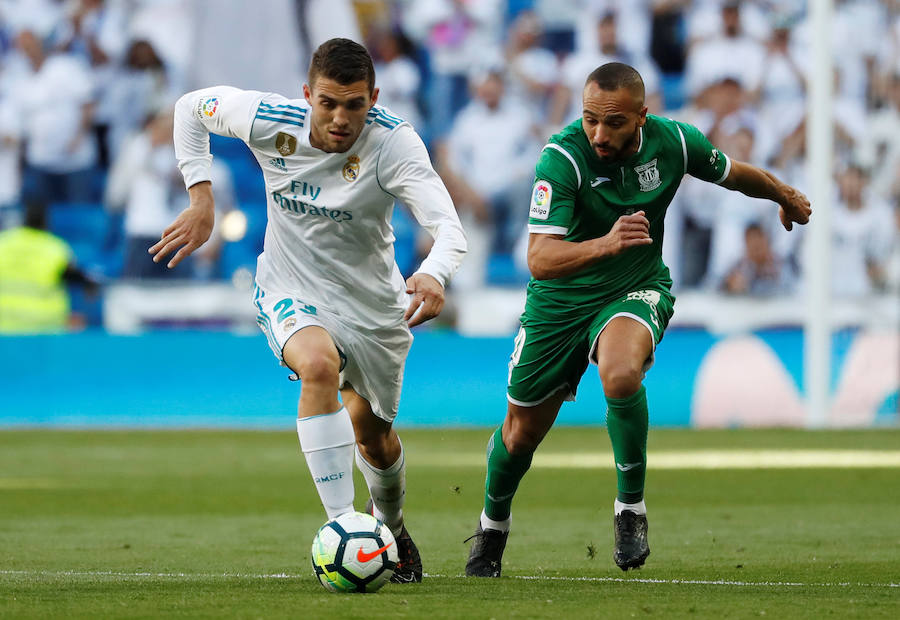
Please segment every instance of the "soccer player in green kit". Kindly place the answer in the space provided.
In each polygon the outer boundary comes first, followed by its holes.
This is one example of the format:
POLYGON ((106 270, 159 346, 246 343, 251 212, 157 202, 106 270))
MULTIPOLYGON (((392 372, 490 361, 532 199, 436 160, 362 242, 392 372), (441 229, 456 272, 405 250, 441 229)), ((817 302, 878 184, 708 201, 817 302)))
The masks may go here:
POLYGON ((573 400, 579 381, 590 363, 597 365, 607 404, 607 426, 615 458, 618 492, 614 505, 615 563, 623 570, 642 566, 649 554, 644 488, 649 409, 642 381, 673 312, 672 280, 661 256, 665 213, 685 173, 780 205, 779 214, 785 229, 808 222, 812 210, 806 197, 761 168, 728 158, 691 125, 646 114, 643 79, 630 65, 609 62, 589 75, 583 93, 583 116, 552 137, 538 160, 530 209, 528 263, 531 273, 524 312, 509 364, 508 409, 503 425, 494 432, 488 443, 485 501, 466 567, 467 576, 500 577, 502 556, 509 532, 512 499, 539 443, 550 429, 564 400, 573 400))

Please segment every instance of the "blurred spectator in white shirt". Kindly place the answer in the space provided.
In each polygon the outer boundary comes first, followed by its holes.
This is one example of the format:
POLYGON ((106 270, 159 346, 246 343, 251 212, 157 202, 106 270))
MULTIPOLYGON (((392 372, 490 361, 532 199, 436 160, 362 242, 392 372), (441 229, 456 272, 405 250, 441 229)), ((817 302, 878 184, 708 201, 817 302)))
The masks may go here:
POLYGON ((41 39, 48 39, 58 34, 65 26, 64 3, 54 0, 0 0, 0 23, 4 24, 13 35, 23 30, 27 30, 32 32, 41 39))
POLYGON ((527 219, 528 202, 535 161, 541 146, 533 133, 533 119, 527 107, 504 93, 504 76, 498 69, 473 75, 472 82, 475 96, 459 115, 446 141, 438 149, 439 170, 459 212, 468 237, 469 253, 454 281, 454 286, 459 289, 484 285, 488 258, 492 252, 510 253, 515 243, 524 231, 527 219))
POLYGON ((581 22, 589 11, 592 0, 534 0, 530 6, 543 24, 544 30, 544 45, 556 55, 568 55, 579 49, 580 38, 579 33, 581 22))
POLYGON ((506 60, 509 72, 508 77, 508 90, 510 95, 528 104, 536 118, 543 118, 547 116, 549 99, 559 79, 559 63, 555 54, 540 46, 543 29, 542 23, 536 14, 531 11, 520 12, 509 27, 506 51, 506 60))
POLYGON ((755 151, 756 158, 762 162, 768 162, 775 154, 781 143, 796 127, 797 119, 805 115, 806 71, 803 59, 806 55, 800 52, 791 37, 790 19, 784 16, 777 16, 774 22, 771 36, 766 45, 766 54, 764 62, 766 69, 757 90, 750 96, 759 103, 759 129, 755 151))
MULTIPOLYGON (((230 7, 247 6, 242 3, 217 2, 213 0, 144 0, 136 4, 128 24, 128 42, 141 40, 149 42, 165 66, 171 81, 181 93, 187 89, 187 77, 195 65, 202 62, 198 55, 225 55, 224 47, 241 49, 247 58, 245 47, 237 43, 229 45, 221 40, 217 41, 217 49, 194 48, 196 30, 201 27, 195 20, 197 7, 206 9, 207 15, 211 12, 227 13, 230 7)), ((232 25, 235 37, 250 36, 245 23, 239 22, 232 25)), ((260 6, 267 3, 248 3, 259 15, 264 9, 260 6)), ((253 63, 258 66, 261 61, 253 63)))
POLYGON ((555 92, 550 117, 551 126, 559 128, 580 117, 582 113, 582 94, 586 79, 597 67, 610 62, 620 62, 630 65, 638 71, 644 81, 645 91, 645 101, 650 113, 659 114, 662 110, 660 74, 653 61, 647 56, 640 56, 632 52, 622 45, 618 33, 618 20, 616 12, 610 11, 601 15, 596 22, 597 48, 574 54, 566 58, 562 65, 562 79, 555 92))
POLYGON ((392 114, 407 121, 420 131, 422 130, 422 120, 418 100, 421 84, 420 70, 410 57, 412 50, 412 44, 401 31, 379 26, 372 29, 369 35, 368 48, 372 51, 376 78, 376 85, 379 89, 379 103, 390 109, 392 114))
POLYGON ((46 53, 41 39, 33 32, 26 30, 19 33, 16 39, 18 55, 10 60, 14 74, 13 98, 22 122, 26 169, 23 192, 25 201, 45 203, 71 201, 88 201, 94 198, 93 173, 97 158, 96 140, 92 130, 95 92, 90 71, 86 63, 74 55, 65 53, 46 53))
POLYGON ((838 297, 858 297, 871 294, 885 286, 887 261, 895 240, 894 215, 888 204, 872 195, 867 185, 868 181, 865 171, 857 165, 851 165, 838 176, 838 199, 834 206, 832 217, 832 291, 838 297))
POLYGON ((0 230, 19 225, 21 220, 21 214, 18 206, 21 188, 20 147, 21 127, 17 112, 9 96, 4 93, 0 93, 0 230))
POLYGON ((887 292, 895 297, 895 299, 900 300, 900 202, 894 203, 893 212, 894 218, 893 239, 889 256, 885 262, 885 287, 887 292))
MULTIPOLYGON (((835 90, 836 98, 852 101, 856 106, 865 110, 869 105, 877 65, 876 62, 881 43, 889 37, 889 21, 886 13, 878 0, 845 0, 836 3, 833 15, 830 42, 834 66, 840 77, 835 90)), ((792 35, 801 49, 807 50, 806 64, 812 62, 810 51, 813 37, 811 18, 808 11, 794 29, 792 35)))
POLYGON ((746 32, 741 19, 740 1, 727 0, 721 4, 721 31, 716 35, 696 43, 690 48, 687 59, 685 75, 685 86, 688 95, 695 96, 711 84, 728 77, 736 79, 746 91, 753 91, 759 87, 764 70, 765 49, 758 40, 746 32))
POLYGON ((793 292, 796 284, 796 274, 792 265, 775 254, 772 250, 766 230, 763 226, 753 223, 746 227, 743 234, 743 254, 727 271, 719 283, 718 289, 728 294, 766 297, 778 295, 787 295, 793 292))
POLYGON ((631 54, 638 57, 649 57, 651 40, 653 7, 655 0, 630 0, 626 3, 619 0, 588 0, 589 9, 585 11, 593 19, 582 18, 578 20, 580 46, 576 48, 581 51, 596 50, 597 40, 595 25, 597 19, 608 13, 615 13, 618 39, 631 54))
MULTIPOLYGON (((722 32, 731 16, 722 10, 726 8, 734 8, 740 13, 739 17, 742 28, 748 35, 757 40, 765 40, 769 34, 768 14, 771 9, 769 1, 760 2, 749 0, 692 0, 686 18, 686 35, 690 46, 719 36, 722 32)), ((802 10, 802 0, 780 0, 779 7, 782 11, 788 11, 792 8, 802 10)))
MULTIPOLYGON (((188 206, 182 176, 177 167, 173 143, 173 111, 168 109, 153 116, 147 123, 144 131, 133 136, 125 143, 110 173, 105 195, 106 208, 111 211, 124 211, 125 255, 122 277, 128 278, 152 279, 165 278, 192 278, 198 272, 211 272, 208 264, 217 260, 222 241, 216 226, 209 241, 185 262, 184 266, 174 270, 168 269, 163 262, 154 263, 147 249, 158 241, 162 232, 182 209, 188 206)), ((217 213, 222 213, 234 208, 234 197, 230 171, 217 160, 213 160, 212 181, 217 213)), ((217 224, 223 218, 217 217, 217 224)))
POLYGON ((428 133, 433 139, 442 136, 449 130, 455 116, 468 100, 467 78, 472 67, 476 66, 486 58, 500 55, 500 31, 505 5, 499 0, 415 0, 407 3, 402 12, 404 31, 428 51, 430 58, 431 77, 426 87, 428 133))
MULTIPOLYGON (((726 271, 740 256, 744 233, 748 225, 755 222, 766 222, 764 232, 767 243, 778 234, 779 220, 775 215, 777 208, 773 203, 750 198, 738 192, 730 192, 715 184, 704 183, 696 186, 702 196, 700 208, 709 209, 712 221, 710 254, 706 280, 712 286, 721 281, 726 271)), ((724 123, 714 137, 714 143, 732 158, 739 161, 752 161, 752 156, 755 125, 750 121, 742 122, 733 117, 724 123)))
POLYGON ((880 42, 876 62, 876 97, 886 99, 890 96, 887 94, 894 76, 900 74, 900 0, 889 0, 889 6, 892 6, 887 19, 886 34, 880 42))
POLYGON ((866 138, 860 143, 859 157, 872 172, 872 192, 882 198, 900 205, 900 66, 898 71, 891 77, 886 106, 870 115, 866 138))
POLYGON ((151 44, 143 39, 129 42, 121 67, 117 67, 101 95, 97 111, 97 121, 102 127, 111 162, 115 161, 123 144, 128 137, 141 130, 141 121, 174 104, 180 94, 171 80, 165 65, 151 44))

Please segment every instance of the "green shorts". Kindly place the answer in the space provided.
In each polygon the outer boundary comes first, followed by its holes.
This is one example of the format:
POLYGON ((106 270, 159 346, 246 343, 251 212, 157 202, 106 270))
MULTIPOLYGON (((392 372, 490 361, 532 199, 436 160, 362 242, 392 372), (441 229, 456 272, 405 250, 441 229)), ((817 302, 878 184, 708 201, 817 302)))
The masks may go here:
MULTIPOLYGON (((527 305, 521 319, 522 326, 515 339, 514 350, 510 358, 507 395, 510 402, 522 406, 536 406, 563 388, 567 390, 566 400, 573 400, 581 378, 590 363, 596 363, 596 343, 601 332, 612 319, 621 316, 632 318, 645 326, 651 333, 654 352, 674 311, 674 298, 668 291, 657 289, 644 289, 631 292, 590 312, 586 312, 582 319, 560 323, 536 318, 527 305)), ((643 367, 645 372, 651 367, 655 356, 653 351, 643 367)))

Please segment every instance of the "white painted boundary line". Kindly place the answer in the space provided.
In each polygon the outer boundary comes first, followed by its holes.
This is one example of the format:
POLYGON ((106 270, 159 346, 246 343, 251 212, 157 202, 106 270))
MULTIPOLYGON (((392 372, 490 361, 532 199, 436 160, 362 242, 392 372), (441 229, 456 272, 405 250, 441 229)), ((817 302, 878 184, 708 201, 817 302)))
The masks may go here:
MULTIPOLYGON (((513 579, 531 581, 596 582, 657 584, 664 585, 697 585, 747 587, 792 588, 845 588, 849 587, 872 588, 900 588, 900 583, 810 582, 762 582, 719 580, 675 579, 632 578, 616 577, 576 577, 533 575, 529 576, 517 575, 513 579)), ((172 579, 243 579, 266 580, 288 580, 311 579, 313 574, 294 575, 284 573, 266 574, 222 573, 164 573, 142 572, 88 571, 50 571, 0 570, 0 575, 28 577, 108 577, 122 579, 145 579, 149 578, 172 579)), ((429 578, 463 578, 463 575, 424 574, 429 578)))
MULTIPOLYGON (((750 469, 864 468, 900 468, 900 451, 842 450, 730 450, 656 451, 648 450, 648 467, 655 470, 750 469)), ((543 452, 537 450, 531 467, 553 469, 565 468, 582 469, 600 469, 612 467, 614 460, 611 452, 543 452)), ((485 467, 484 453, 419 453, 407 455, 411 466, 430 466, 485 467)))

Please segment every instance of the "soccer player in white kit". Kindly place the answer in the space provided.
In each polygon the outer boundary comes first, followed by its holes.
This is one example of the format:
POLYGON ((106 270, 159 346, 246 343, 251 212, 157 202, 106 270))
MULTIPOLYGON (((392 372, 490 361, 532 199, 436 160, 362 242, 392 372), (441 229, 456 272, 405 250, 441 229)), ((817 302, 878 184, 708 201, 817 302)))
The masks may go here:
POLYGON ((258 312, 257 320, 277 358, 302 382, 297 425, 300 445, 329 519, 353 509, 353 455, 372 496, 368 508, 391 529, 397 540, 399 560, 392 582, 421 582, 423 564, 404 524, 405 464, 403 449, 392 423, 398 408, 404 364, 412 339, 409 328, 437 316, 444 305, 444 289, 466 252, 465 237, 449 195, 431 165, 425 147, 411 126, 376 104, 378 95, 372 61, 364 47, 348 39, 332 39, 322 44, 313 55, 303 99, 291 100, 279 95, 220 86, 187 93, 177 102, 175 112, 175 150, 190 198, 190 206, 178 216, 149 251, 155 262, 174 252, 169 264, 171 268, 209 239, 215 217, 210 181, 209 132, 242 139, 250 147, 265 175, 268 220, 263 253, 259 256, 253 301, 258 312), (390 219, 395 200, 401 200, 434 238, 433 248, 421 265, 405 282, 394 260, 390 219))

